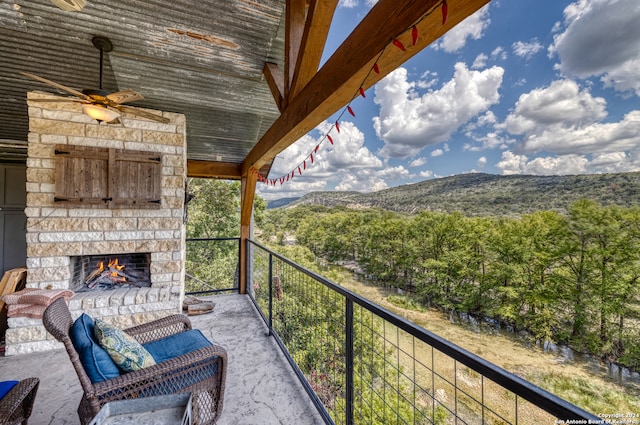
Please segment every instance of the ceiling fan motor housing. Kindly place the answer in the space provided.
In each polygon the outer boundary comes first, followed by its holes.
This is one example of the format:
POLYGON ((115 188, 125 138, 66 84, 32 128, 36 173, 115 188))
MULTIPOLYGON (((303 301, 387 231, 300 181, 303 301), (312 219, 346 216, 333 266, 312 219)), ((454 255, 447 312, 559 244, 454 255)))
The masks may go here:
POLYGON ((86 4, 86 0, 51 0, 51 4, 52 3, 59 8, 65 11, 79 11, 84 8, 86 4))

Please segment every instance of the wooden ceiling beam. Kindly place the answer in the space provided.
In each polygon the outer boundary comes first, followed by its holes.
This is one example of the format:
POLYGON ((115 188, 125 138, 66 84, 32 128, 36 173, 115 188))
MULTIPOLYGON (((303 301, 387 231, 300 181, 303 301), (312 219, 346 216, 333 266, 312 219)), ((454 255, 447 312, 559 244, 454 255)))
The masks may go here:
POLYGON ((280 112, 282 112, 285 106, 285 102, 284 101, 285 97, 284 76, 277 64, 266 62, 263 71, 266 81, 271 91, 277 106, 278 106, 280 112))
POLYGON ((241 164, 235 163, 219 162, 199 160, 187 160, 187 177, 213 178, 235 180, 241 179, 241 164))
POLYGON ((307 0, 287 0, 285 8, 285 72, 284 76, 285 86, 285 101, 290 98, 289 94, 289 90, 294 77, 296 65, 301 52, 302 42, 306 24, 306 12, 307 0))
POLYGON ((258 169, 352 100, 360 87, 367 89, 486 4, 490 0, 448 0, 448 18, 443 26, 440 10, 442 0, 380 0, 309 82, 287 105, 280 116, 246 157, 242 165, 242 174, 246 175, 251 167, 258 169), (417 24, 419 38, 416 45, 412 45, 410 28, 422 17, 431 11, 430 15, 417 24), (405 52, 389 43, 396 37, 407 47, 405 52), (370 71, 377 60, 381 74, 370 71))
POLYGON ((301 42, 301 46, 294 64, 293 75, 290 85, 288 101, 297 96, 313 77, 318 70, 325 47, 328 35, 336 8, 339 0, 311 0, 308 8, 305 27, 301 42))

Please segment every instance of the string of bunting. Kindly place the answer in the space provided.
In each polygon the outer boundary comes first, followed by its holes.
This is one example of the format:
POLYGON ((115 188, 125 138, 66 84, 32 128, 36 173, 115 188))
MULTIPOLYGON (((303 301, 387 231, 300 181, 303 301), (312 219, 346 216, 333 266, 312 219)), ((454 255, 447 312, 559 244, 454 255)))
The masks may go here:
MULTIPOLYGON (((355 118, 355 113, 351 105, 352 100, 343 108, 336 121, 316 145, 314 149, 305 157, 305 159, 292 168, 288 173, 275 178, 268 178, 264 176, 254 167, 250 167, 250 172, 257 175, 257 180, 263 183, 274 186, 278 184, 282 185, 295 177, 296 172, 300 175, 317 161, 317 154, 322 144, 327 141, 334 146, 334 141, 331 134, 335 128, 336 133, 340 133, 340 122, 345 113, 348 113, 355 118)), ((376 61, 363 80, 358 90, 358 94, 353 96, 353 99, 357 98, 359 94, 362 98, 367 98, 363 87, 372 72, 380 73, 378 62, 390 44, 404 52, 406 48, 398 38, 394 38, 383 48, 376 61)), ((447 0, 443 0, 431 10, 424 15, 410 28, 411 32, 412 44, 416 45, 419 37, 417 25, 433 13, 440 7, 442 14, 442 26, 446 23, 448 12, 447 0)), ((409 29, 404 30, 401 34, 406 33, 409 29)))

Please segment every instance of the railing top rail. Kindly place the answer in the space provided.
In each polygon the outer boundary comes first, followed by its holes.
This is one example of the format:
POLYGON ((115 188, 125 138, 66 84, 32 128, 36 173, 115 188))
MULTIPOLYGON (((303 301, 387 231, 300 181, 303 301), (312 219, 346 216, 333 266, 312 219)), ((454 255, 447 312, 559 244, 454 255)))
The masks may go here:
POLYGON ((580 418, 602 422, 602 418, 592 414, 523 379, 445 339, 407 320, 355 293, 300 265, 273 251, 258 242, 250 239, 246 241, 265 251, 331 289, 353 302, 368 310, 413 336, 426 343, 457 361, 490 379, 503 387, 560 419, 567 419, 580 418))
POLYGON ((186 242, 193 241, 238 241, 241 239, 238 237, 216 237, 214 238, 186 238, 186 242))

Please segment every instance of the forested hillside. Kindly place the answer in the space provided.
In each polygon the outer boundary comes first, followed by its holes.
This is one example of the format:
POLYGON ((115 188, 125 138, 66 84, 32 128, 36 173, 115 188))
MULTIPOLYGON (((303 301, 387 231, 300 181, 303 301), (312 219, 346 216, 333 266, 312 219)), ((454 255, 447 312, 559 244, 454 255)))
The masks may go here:
POLYGON ((294 234, 298 244, 307 247, 315 254, 332 262, 351 263, 371 280, 410 292, 423 304, 494 319, 519 330, 527 330, 535 340, 567 344, 580 351, 591 353, 609 361, 617 362, 637 370, 640 364, 640 209, 606 206, 584 199, 570 205, 567 213, 545 210, 517 217, 469 217, 459 213, 421 212, 414 216, 375 209, 355 210, 343 207, 302 206, 271 211, 264 229, 277 241, 285 241, 284 236, 294 234))
POLYGON ((536 176, 520 175, 504 176, 478 173, 466 174, 420 182, 371 193, 345 192, 313 192, 287 204, 281 200, 271 202, 268 207, 292 206, 306 204, 311 204, 327 206, 345 206, 355 209, 376 207, 395 212, 414 213, 421 211, 460 212, 468 216, 519 215, 544 209, 566 212, 571 204, 583 198, 591 199, 602 205, 616 205, 627 207, 638 204, 640 192, 640 172, 626 173, 562 176, 536 176))

